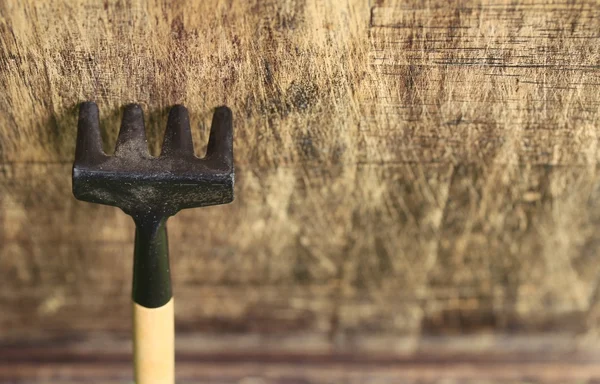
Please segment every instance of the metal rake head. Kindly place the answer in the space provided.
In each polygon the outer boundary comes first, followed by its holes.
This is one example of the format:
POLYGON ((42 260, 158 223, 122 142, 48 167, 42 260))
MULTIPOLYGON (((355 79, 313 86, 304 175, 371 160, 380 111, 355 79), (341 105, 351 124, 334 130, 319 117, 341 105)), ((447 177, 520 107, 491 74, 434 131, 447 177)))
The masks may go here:
POLYGON ((218 107, 214 112, 206 156, 198 159, 194 153, 187 108, 179 104, 171 108, 160 156, 155 158, 149 154, 145 132, 143 112, 139 105, 131 104, 125 107, 114 156, 104 154, 99 127, 98 106, 93 102, 85 102, 80 107, 75 160, 73 167, 73 194, 80 200, 119 207, 126 213, 134 217, 150 214, 170 217, 182 209, 228 203, 233 201, 233 188, 234 182, 232 113, 228 107, 218 107))

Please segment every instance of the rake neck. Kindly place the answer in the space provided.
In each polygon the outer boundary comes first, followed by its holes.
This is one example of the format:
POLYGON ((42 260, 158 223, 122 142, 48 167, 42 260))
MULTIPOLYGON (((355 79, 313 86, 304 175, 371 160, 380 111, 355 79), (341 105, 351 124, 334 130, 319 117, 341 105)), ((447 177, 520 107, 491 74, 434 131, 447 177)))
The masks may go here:
POLYGON ((168 242, 166 226, 167 217, 161 215, 146 214, 142 215, 133 215, 136 227, 134 258, 133 289, 132 296, 134 302, 148 308, 158 308, 168 303, 172 297, 168 248, 168 242))

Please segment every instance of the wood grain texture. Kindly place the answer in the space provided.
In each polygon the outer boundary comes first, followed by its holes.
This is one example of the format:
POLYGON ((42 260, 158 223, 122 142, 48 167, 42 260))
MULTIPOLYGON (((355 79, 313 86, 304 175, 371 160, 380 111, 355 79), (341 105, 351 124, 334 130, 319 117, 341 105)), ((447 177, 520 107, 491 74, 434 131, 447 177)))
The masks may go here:
MULTIPOLYGON (((203 335, 190 349, 200 353, 227 351, 237 344, 253 349, 279 350, 280 342, 310 355, 316 351, 415 353, 430 338, 447 341, 448 353, 482 353, 528 349, 529 336, 548 342, 533 353, 595 351, 600 329, 600 232, 600 181, 598 135, 600 108, 600 8, 595 1, 382 0, 122 1, 0 1, 0 274, 0 351, 26 345, 64 344, 66 349, 111 335, 115 346, 127 340, 130 329, 130 294, 134 224, 118 209, 76 202, 70 193, 70 168, 74 153, 78 102, 91 99, 99 103, 105 148, 113 151, 123 103, 136 102, 143 104, 152 151, 158 152, 169 106, 179 102, 189 107, 197 154, 205 151, 212 108, 227 103, 235 114, 236 200, 232 205, 184 211, 169 221, 177 331, 186 335, 203 335)), ((584 366, 590 380, 600 375, 584 366)))
MULTIPOLYGON (((333 355, 329 353, 320 355, 249 353, 201 354, 180 354, 177 358, 178 383, 253 384, 281 384, 386 383, 432 384, 437 383, 509 383, 514 384, 537 383, 596 383, 599 371, 597 362, 560 354, 544 361, 531 361, 521 354, 508 359, 497 356, 484 357, 457 355, 447 356, 434 353, 407 358, 372 356, 357 356, 350 354, 333 355)), ((26 350, 27 357, 35 359, 37 370, 31 370, 31 364, 22 360, 12 364, 10 371, 0 365, 0 375, 12 383, 131 383, 130 367, 121 355, 104 355, 97 352, 88 353, 80 351, 70 355, 58 350, 44 354, 38 351, 26 350)))

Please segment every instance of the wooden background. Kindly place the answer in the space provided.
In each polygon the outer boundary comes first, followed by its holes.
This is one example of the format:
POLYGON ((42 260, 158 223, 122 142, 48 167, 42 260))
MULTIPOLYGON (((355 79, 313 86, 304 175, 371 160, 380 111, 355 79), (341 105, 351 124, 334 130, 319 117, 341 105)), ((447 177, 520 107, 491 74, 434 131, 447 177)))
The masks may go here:
POLYGON ((600 6, 596 1, 358 0, 57 1, 49 2, 1 0, 0 15, 0 382, 126 382, 131 379, 129 334, 133 222, 118 209, 74 201, 70 189, 70 171, 74 153, 78 103, 92 99, 99 104, 106 151, 113 151, 123 104, 139 101, 144 107, 150 144, 157 153, 170 104, 182 103, 190 109, 197 154, 205 150, 213 107, 225 103, 233 109, 235 121, 236 197, 234 204, 180 212, 169 224, 178 335, 178 373, 182 382, 259 384, 294 383, 501 382, 600 381, 600 261, 600 169, 600 6))

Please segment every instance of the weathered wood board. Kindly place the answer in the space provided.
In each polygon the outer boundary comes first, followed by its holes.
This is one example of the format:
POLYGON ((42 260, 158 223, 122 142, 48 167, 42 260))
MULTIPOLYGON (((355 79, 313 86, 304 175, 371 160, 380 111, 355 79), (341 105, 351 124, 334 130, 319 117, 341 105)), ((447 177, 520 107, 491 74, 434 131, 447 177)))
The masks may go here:
MULTIPOLYGON (((151 149, 158 151, 169 105, 181 103, 190 108, 197 154, 204 152, 213 107, 225 103, 233 109, 235 120, 236 200, 232 205, 180 212, 169 224, 178 334, 204 341, 186 347, 197 352, 290 348, 303 353, 330 351, 405 353, 427 349, 427 340, 440 340, 433 349, 471 353, 486 351, 596 351, 600 327, 600 177, 599 162, 600 96, 600 5, 595 1, 294 0, 248 1, 3 1, 0 6, 0 346, 92 344, 103 336, 127 341, 129 329, 133 223, 118 209, 76 202, 70 193, 70 169, 74 152, 78 103, 92 99, 99 104, 106 151, 113 151, 123 104, 136 101, 144 106, 151 149)), ((582 378, 600 376, 590 370, 582 378)))

